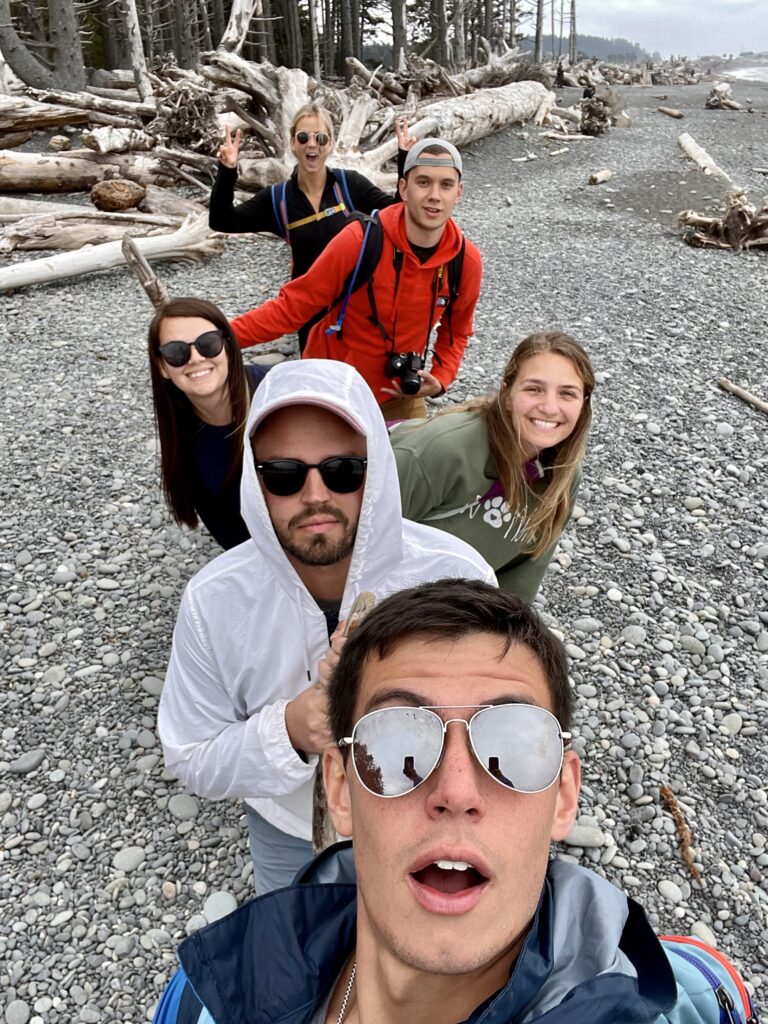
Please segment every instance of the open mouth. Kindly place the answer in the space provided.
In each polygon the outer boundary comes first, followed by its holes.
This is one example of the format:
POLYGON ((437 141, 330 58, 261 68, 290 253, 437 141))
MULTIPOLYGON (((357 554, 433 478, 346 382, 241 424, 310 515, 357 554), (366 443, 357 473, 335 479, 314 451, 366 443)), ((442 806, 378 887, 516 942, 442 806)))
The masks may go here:
POLYGON ((411 877, 421 885, 445 894, 457 894, 470 890, 488 881, 487 877, 471 864, 461 861, 441 860, 428 864, 417 872, 412 873, 411 877))

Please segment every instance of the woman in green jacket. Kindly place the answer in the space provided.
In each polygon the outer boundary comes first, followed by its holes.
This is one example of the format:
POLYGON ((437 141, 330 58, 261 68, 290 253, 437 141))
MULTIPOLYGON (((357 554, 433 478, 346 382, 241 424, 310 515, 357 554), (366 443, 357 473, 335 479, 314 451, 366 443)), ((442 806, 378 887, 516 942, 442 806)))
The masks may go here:
POLYGON ((470 402, 417 424, 402 423, 393 430, 391 439, 398 467, 404 517, 440 528, 470 543, 495 569, 500 586, 530 601, 534 598, 561 534, 571 514, 580 479, 591 415, 591 396, 595 382, 593 366, 583 348, 570 336, 557 331, 532 334, 519 343, 504 371, 501 386, 496 394, 470 402))

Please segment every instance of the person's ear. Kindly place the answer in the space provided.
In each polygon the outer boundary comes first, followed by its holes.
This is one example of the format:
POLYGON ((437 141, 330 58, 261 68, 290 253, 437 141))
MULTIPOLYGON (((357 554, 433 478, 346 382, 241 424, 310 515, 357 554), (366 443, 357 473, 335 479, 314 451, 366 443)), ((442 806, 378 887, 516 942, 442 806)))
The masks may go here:
POLYGON ((457 202, 461 199, 463 192, 463 188, 464 186, 463 181, 460 181, 458 186, 456 202, 457 202))
POLYGON ((581 765, 578 755, 570 750, 565 752, 559 784, 551 834, 552 840, 562 841, 572 828, 578 810, 581 776, 581 765))
POLYGON ((401 200, 405 201, 405 189, 407 185, 406 177, 401 177, 398 182, 398 190, 401 200))
POLYGON ((349 838, 353 835, 352 818, 352 813, 346 765, 340 749, 331 747, 327 749, 322 756, 323 779, 327 797, 328 807, 334 827, 339 834, 349 838))

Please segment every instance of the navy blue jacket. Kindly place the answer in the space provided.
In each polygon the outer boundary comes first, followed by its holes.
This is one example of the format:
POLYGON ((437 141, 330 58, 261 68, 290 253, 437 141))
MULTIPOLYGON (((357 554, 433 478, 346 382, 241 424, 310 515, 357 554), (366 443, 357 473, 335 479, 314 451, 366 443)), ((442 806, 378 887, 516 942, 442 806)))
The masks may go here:
MULTIPOLYGON (((355 942, 356 889, 349 843, 329 849, 306 869, 296 885, 264 895, 193 935, 178 950, 182 968, 170 983, 157 1009, 155 1024, 306 1024, 335 982, 355 942)), ((672 969, 641 908, 604 880, 582 868, 554 861, 550 864, 533 924, 507 985, 476 1009, 465 1024, 520 1024, 533 1020, 556 1024, 644 1024, 667 1019, 663 1016, 678 1000, 672 969)))

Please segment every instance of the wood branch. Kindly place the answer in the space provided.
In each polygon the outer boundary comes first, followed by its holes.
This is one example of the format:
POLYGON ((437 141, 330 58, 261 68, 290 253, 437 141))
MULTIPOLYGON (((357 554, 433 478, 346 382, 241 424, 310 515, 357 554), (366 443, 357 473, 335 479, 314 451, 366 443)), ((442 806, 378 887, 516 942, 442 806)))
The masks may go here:
MULTIPOLYGON (((49 258, 19 263, 0 270, 0 291, 9 291, 35 284, 46 283, 123 265, 124 259, 120 242, 111 242, 81 249, 75 253, 62 253, 49 258)), ((147 259, 162 261, 196 261, 210 255, 220 254, 225 246, 220 237, 208 231, 207 216, 186 219, 176 232, 138 239, 136 244, 147 259)))
POLYGON ((348 55, 346 62, 362 80, 368 88, 375 90, 380 95, 384 95, 395 102, 404 101, 406 94, 406 89, 401 86, 392 75, 378 77, 371 73, 369 69, 356 58, 348 55))
POLYGON ((73 93, 54 90, 46 90, 28 89, 30 94, 41 102, 64 105, 75 108, 115 115, 150 119, 156 117, 156 108, 154 103, 137 103, 120 100, 107 99, 83 92, 73 93))
POLYGON ((726 193, 723 213, 718 217, 700 215, 690 210, 681 212, 678 216, 678 224, 683 230, 683 240, 692 246, 728 248, 739 250, 768 246, 768 197, 764 198, 762 208, 757 209, 749 203, 746 193, 742 190, 732 190, 726 193))
POLYGON ((116 128, 108 126, 103 126, 84 131, 81 135, 83 144, 88 148, 102 155, 110 153, 133 151, 137 150, 148 151, 154 147, 156 140, 149 134, 143 130, 130 128, 116 128))
POLYGON ((590 185, 596 185, 601 184, 609 180, 613 177, 613 172, 608 169, 602 169, 599 171, 591 174, 588 180, 590 185))
POLYGON ((121 248, 126 263, 136 277, 156 310, 160 309, 169 300, 169 295, 164 285, 154 272, 149 263, 131 236, 125 235, 121 248))
POLYGON ((83 110, 72 107, 54 106, 34 102, 24 97, 0 95, 0 132, 36 130, 50 130, 70 125, 87 123, 88 115, 83 110))
POLYGON ((80 211, 89 209, 89 207, 78 206, 73 203, 47 202, 42 200, 21 199, 16 196, 9 197, 0 194, 0 222, 9 223, 36 214, 65 213, 72 211, 80 211))
POLYGON ((666 107, 667 106, 658 106, 657 111, 668 116, 672 118, 678 119, 682 119, 684 117, 684 113, 678 109, 666 107))
POLYGON ((733 189, 733 182, 727 173, 719 167, 705 149, 698 144, 689 133, 682 133, 678 138, 678 143, 685 154, 691 160, 706 174, 715 176, 733 189))
POLYGON ((233 112, 244 122, 259 135, 260 139, 267 144, 273 154, 280 152, 282 148, 282 143, 274 132, 255 118, 236 100, 232 97, 228 96, 225 101, 224 109, 233 112))
POLYGON ((360 140, 369 119, 377 106, 376 99, 364 91, 355 100, 343 119, 342 124, 337 136, 336 145, 337 152, 342 153, 359 148, 360 140))
POLYGON ((38 215, 19 220, 0 232, 0 252, 9 253, 18 250, 26 251, 41 250, 77 250, 86 245, 96 245, 122 239, 128 231, 135 235, 143 236, 168 232, 169 227, 176 229, 180 223, 178 219, 155 217, 139 214, 134 216, 118 213, 90 212, 86 208, 78 213, 38 215))
POLYGON ((722 378, 717 381, 719 387, 733 394, 748 404, 761 411, 768 414, 768 402, 757 397, 748 391, 733 383, 726 378, 722 378))
POLYGON ((140 209, 146 213, 175 217, 183 219, 189 216, 207 216, 207 212, 201 204, 185 197, 180 196, 167 189, 150 184, 146 185, 146 194, 140 205, 140 209))
POLYGON ((577 107, 564 108, 557 106, 553 106, 551 110, 551 114, 562 118, 577 124, 581 124, 581 109, 577 107))
POLYGON ((0 154, 0 191, 15 192, 60 192, 89 190, 97 181, 119 176, 120 168, 114 164, 97 164, 69 155, 58 155, 43 153, 12 152, 0 154))
POLYGON ((162 165, 167 171, 170 176, 175 177, 199 189, 209 197, 212 191, 212 187, 205 184, 183 169, 170 161, 162 161, 162 165))

